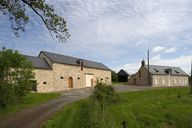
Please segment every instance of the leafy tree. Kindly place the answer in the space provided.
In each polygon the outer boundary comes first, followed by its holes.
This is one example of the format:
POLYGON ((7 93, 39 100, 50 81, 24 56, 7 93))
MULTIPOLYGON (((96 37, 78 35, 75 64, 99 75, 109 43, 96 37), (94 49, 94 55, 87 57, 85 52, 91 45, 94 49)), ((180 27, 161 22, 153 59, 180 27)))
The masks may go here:
POLYGON ((111 77, 113 82, 117 82, 118 81, 118 77, 116 72, 114 71, 111 72, 111 77))
POLYGON ((0 10, 3 14, 8 16, 10 21, 11 21, 11 27, 15 35, 18 36, 19 31, 25 31, 25 24, 28 23, 29 19, 30 19, 28 15, 26 13, 26 8, 30 8, 36 15, 38 15, 43 22, 46 27, 49 31, 52 37, 54 36, 61 41, 66 41, 66 39, 70 36, 67 28, 65 19, 59 16, 55 13, 54 8, 53 6, 46 3, 45 4, 45 0, 0 0, 0 10))
POLYGON ((31 90, 31 81, 34 77, 34 75, 32 72, 32 67, 31 63, 27 61, 25 57, 20 54, 16 51, 15 51, 8 49, 2 49, 2 51, 0 51, 0 107, 6 107, 8 104, 20 101, 23 96, 29 91, 31 90))

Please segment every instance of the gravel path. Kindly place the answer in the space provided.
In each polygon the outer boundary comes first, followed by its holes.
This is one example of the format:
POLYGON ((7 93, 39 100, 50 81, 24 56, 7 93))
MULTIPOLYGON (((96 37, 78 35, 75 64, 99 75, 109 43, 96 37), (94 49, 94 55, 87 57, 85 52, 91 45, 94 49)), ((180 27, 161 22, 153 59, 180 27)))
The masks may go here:
MULTIPOLYGON (((65 91, 62 91, 62 96, 59 97, 55 99, 41 105, 27 109, 24 110, 11 116, 4 119, 0 120, 0 128, 41 128, 42 126, 43 121, 44 121, 54 113, 60 110, 64 107, 64 105, 83 99, 91 95, 93 88, 85 88, 83 89, 77 89, 65 91)), ((125 85, 115 85, 114 87, 117 92, 129 91, 133 91, 140 90, 148 89, 150 87, 136 87, 125 85)))

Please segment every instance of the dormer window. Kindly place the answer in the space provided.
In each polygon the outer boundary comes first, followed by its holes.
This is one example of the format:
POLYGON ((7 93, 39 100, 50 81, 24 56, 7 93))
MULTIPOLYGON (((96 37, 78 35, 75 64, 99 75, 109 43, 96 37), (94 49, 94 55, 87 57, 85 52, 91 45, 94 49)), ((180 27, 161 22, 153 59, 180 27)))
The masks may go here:
POLYGON ((170 69, 164 69, 165 73, 168 74, 172 74, 172 69, 168 68, 170 69))

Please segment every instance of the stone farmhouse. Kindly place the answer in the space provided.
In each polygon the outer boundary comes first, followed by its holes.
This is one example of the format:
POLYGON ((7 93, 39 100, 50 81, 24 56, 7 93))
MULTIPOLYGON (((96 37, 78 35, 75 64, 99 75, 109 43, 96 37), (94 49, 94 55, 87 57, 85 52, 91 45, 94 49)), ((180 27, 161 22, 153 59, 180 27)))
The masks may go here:
POLYGON ((177 67, 164 66, 150 65, 149 66, 149 84, 148 81, 148 65, 145 65, 145 61, 143 60, 140 68, 137 73, 132 76, 128 81, 128 84, 131 85, 142 85, 147 86, 147 85, 156 87, 161 86, 187 86, 189 82, 188 83, 188 78, 189 78, 188 74, 184 72, 181 68, 177 67))
POLYGON ((35 78, 34 82, 33 80, 34 86, 31 88, 35 91, 40 92, 50 92, 64 90, 74 88, 79 88, 90 87, 95 86, 97 81, 107 84, 111 84, 111 71, 108 67, 101 63, 91 61, 63 55, 42 51, 41 51, 38 57, 30 56, 26 56, 26 57, 32 64, 34 68, 35 78))

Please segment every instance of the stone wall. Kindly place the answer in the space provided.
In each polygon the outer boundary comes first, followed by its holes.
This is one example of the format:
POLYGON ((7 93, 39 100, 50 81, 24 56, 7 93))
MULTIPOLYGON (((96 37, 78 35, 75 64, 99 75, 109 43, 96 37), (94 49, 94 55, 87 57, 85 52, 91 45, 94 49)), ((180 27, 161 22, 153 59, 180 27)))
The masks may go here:
MULTIPOLYGON (((148 70, 144 67, 142 66, 137 73, 132 76, 128 81, 128 84, 131 85, 146 85, 144 86, 148 85, 148 70)), ((151 78, 151 75, 150 76, 151 78)))
POLYGON ((155 86, 184 86, 188 85, 189 81, 188 83, 188 76, 179 76, 165 75, 153 75, 152 81, 153 85, 153 86, 157 87, 155 86))
POLYGON ((63 64, 53 63, 52 66, 52 70, 48 70, 36 69, 33 71, 35 72, 38 85, 37 88, 38 92, 47 92, 64 90, 68 89, 68 79, 70 76, 73 80, 73 88, 82 88, 86 87, 86 82, 85 75, 88 74, 92 74, 93 76, 93 84, 95 87, 97 79, 98 80, 106 84, 111 84, 111 71, 90 68, 84 67, 82 71, 81 70, 80 66, 75 66, 63 64), (46 83, 46 84, 44 83, 45 81, 46 83))

